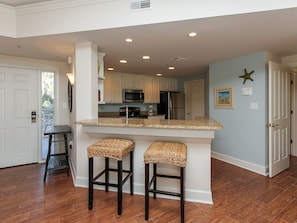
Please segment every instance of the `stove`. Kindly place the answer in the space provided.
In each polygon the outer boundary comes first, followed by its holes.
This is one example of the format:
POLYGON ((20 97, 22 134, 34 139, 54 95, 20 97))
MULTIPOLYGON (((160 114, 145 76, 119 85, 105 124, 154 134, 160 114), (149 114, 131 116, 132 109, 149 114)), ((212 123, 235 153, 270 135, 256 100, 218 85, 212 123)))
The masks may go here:
MULTIPOLYGON (((140 107, 130 107, 129 105, 128 110, 128 117, 131 118, 139 118, 140 116, 140 107)), ((120 107, 119 111, 119 115, 122 116, 126 116, 126 107, 120 107)))

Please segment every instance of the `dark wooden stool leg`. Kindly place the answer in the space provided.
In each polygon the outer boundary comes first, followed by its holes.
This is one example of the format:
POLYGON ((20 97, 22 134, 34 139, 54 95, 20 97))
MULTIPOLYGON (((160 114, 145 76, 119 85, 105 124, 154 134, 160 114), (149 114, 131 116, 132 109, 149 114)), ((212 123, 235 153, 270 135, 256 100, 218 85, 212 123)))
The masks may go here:
POLYGON ((133 186, 134 182, 134 170, 133 172, 134 168, 133 163, 134 157, 133 159, 134 155, 132 150, 130 153, 130 172, 132 173, 130 177, 130 194, 133 195, 134 193, 134 184, 133 186))
POLYGON ((181 213, 181 223, 184 223, 184 202, 185 204, 184 199, 185 199, 184 192, 184 168, 182 167, 180 167, 180 197, 181 213))
POLYGON ((46 160, 45 169, 44 178, 43 180, 45 183, 46 179, 48 168, 49 161, 51 153, 52 136, 53 135, 49 135, 48 147, 48 151, 46 160))
POLYGON ((91 210, 93 206, 93 157, 90 157, 89 160, 89 180, 88 178, 89 184, 88 194, 89 196, 89 202, 88 209, 91 210))
MULTIPOLYGON (((157 173, 157 164, 155 163, 153 163, 153 178, 154 176, 153 187, 154 190, 155 192, 157 188, 157 175, 156 177, 157 173)), ((153 195, 154 199, 156 199, 156 194, 154 191, 153 195)))
POLYGON ((148 220, 149 216, 149 164, 147 164, 149 163, 145 164, 145 220, 148 220))
POLYGON ((109 159, 107 156, 105 159, 105 191, 108 192, 109 190, 109 159))
POLYGON ((121 215, 122 213, 122 185, 123 187, 122 182, 122 161, 118 161, 118 215, 121 215))
POLYGON ((69 177, 70 168, 68 156, 68 143, 67 134, 64 134, 63 138, 64 136, 65 151, 65 157, 67 169, 68 173, 67 171, 68 177, 69 177))

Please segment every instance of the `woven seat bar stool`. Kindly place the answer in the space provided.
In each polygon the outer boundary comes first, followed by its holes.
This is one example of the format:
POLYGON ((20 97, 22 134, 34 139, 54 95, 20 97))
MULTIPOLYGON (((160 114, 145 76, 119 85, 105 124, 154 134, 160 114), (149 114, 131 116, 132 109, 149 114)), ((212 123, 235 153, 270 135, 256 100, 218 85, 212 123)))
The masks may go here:
POLYGON ((185 144, 177 142, 153 142, 145 152, 144 154, 145 172, 145 220, 149 220, 149 193, 153 193, 153 196, 156 200, 156 194, 161 194, 180 197, 180 200, 181 222, 184 223, 184 173, 187 162, 187 147, 185 144), (180 193, 167 191, 157 189, 157 177, 170 178, 179 179, 180 183, 180 193), (172 165, 180 167, 180 175, 178 176, 174 175, 162 174, 157 173, 157 163, 163 163, 172 165), (151 162, 153 165, 153 175, 150 180, 149 165, 151 162))
POLYGON ((122 215, 122 187, 130 177, 130 194, 133 195, 133 153, 135 145, 133 140, 118 138, 104 138, 92 145, 87 148, 88 155, 89 177, 88 200, 88 207, 90 211, 93 207, 93 193, 94 185, 105 185, 105 191, 108 192, 110 187, 117 187, 118 215, 122 215), (93 157, 105 157, 105 169, 95 176, 93 171, 93 157), (117 183, 109 183, 109 172, 111 171, 117 172, 117 183), (126 156, 130 155, 130 165, 129 170, 123 170, 123 160, 126 156), (117 160, 117 168, 110 168, 109 163, 110 158, 117 160), (105 176, 105 181, 98 179, 104 174, 105 176), (123 172, 126 175, 123 179, 123 172))

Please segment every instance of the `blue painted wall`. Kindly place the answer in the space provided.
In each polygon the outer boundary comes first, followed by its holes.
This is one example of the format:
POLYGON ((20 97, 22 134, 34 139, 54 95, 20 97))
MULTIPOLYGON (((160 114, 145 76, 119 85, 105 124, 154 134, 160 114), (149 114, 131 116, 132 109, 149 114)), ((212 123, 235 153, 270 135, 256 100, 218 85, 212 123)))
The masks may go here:
POLYGON ((268 56, 267 52, 260 52, 255 54, 213 64, 210 65, 209 74, 209 106, 210 116, 222 124, 224 127, 221 131, 216 131, 212 146, 212 151, 222 154, 259 165, 264 166, 268 165, 268 158, 266 126, 266 120, 267 109, 266 104, 267 90, 266 78, 267 76, 266 67, 268 56), (234 87, 234 101, 235 107, 232 109, 218 109, 214 108, 214 88, 234 87), (244 67, 249 72, 253 70, 255 71, 252 75, 253 81, 247 81, 243 86, 243 79, 238 77, 244 74, 244 67), (241 88, 249 86, 253 88, 253 94, 250 96, 244 96, 241 88), (258 103, 258 109, 254 110, 250 109, 250 103, 258 103))

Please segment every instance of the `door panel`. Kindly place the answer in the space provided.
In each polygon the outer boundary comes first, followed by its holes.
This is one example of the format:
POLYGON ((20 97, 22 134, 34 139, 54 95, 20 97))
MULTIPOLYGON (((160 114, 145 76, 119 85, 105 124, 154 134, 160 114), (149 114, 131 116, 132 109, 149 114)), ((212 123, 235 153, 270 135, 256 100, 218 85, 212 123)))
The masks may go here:
POLYGON ((0 129, 0 167, 6 167, 38 162, 38 131, 37 122, 31 123, 31 112, 37 110, 37 71, 33 70, 13 68, 0 67, 0 120, 1 124, 0 129))
POLYGON ((273 62, 269 62, 269 125, 268 123, 269 131, 269 176, 272 177, 276 175, 289 167, 290 135, 290 76, 287 69, 283 66, 279 64, 273 62))
POLYGON ((188 120, 192 120, 196 118, 197 117, 205 116, 205 102, 204 97, 205 99, 204 90, 204 81, 205 80, 201 79, 199 80, 191 81, 185 83, 185 102, 186 108, 185 106, 186 112, 186 119, 188 120))

